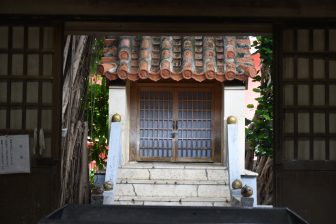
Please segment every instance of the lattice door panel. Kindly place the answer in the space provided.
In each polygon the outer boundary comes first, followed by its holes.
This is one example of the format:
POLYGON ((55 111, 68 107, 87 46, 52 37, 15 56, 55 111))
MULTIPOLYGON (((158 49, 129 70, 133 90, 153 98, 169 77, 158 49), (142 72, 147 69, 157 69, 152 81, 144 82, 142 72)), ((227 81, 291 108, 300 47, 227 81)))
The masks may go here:
POLYGON ((275 30, 274 40, 275 46, 274 92, 275 98, 275 110, 274 129, 275 133, 274 146, 275 151, 274 156, 275 160, 274 173, 274 201, 276 206, 286 206, 295 211, 310 223, 332 223, 334 219, 333 215, 327 215, 333 213, 335 197, 330 196, 327 200, 319 194, 314 194, 310 192, 332 192, 336 183, 336 78, 336 28, 335 24, 312 23, 280 24, 275 30), (316 204, 323 204, 322 208, 317 208, 316 204))
POLYGON ((336 29, 319 29, 304 28, 300 29, 288 29, 283 32, 283 48, 282 75, 280 82, 283 87, 282 93, 283 117, 283 130, 284 136, 282 156, 277 158, 278 162, 285 161, 310 161, 317 160, 321 161, 330 160, 336 160, 336 86, 336 29))
POLYGON ((140 130, 139 154, 140 160, 171 160, 173 156, 173 140, 172 136, 173 120, 173 95, 171 91, 140 91, 140 130))
POLYGON ((203 88, 200 90, 181 88, 174 88, 163 90, 156 88, 139 90, 139 136, 138 159, 148 161, 212 161, 213 157, 213 107, 213 92, 209 89, 203 88))
POLYGON ((57 121, 54 110, 56 103, 54 99, 58 97, 55 85, 59 78, 56 78, 57 68, 55 58, 56 51, 55 42, 56 28, 51 26, 23 26, 0 26, 0 118, 0 134, 29 134, 30 138, 30 148, 33 149, 31 153, 40 157, 52 157, 53 152, 52 148, 57 144, 52 140, 57 121), (37 149, 36 142, 34 144, 34 130, 40 130, 43 129, 45 149, 37 149))
POLYGON ((177 149, 177 160, 211 160, 212 156, 212 93, 208 91, 204 92, 178 92, 178 120, 176 124, 178 132, 177 149))

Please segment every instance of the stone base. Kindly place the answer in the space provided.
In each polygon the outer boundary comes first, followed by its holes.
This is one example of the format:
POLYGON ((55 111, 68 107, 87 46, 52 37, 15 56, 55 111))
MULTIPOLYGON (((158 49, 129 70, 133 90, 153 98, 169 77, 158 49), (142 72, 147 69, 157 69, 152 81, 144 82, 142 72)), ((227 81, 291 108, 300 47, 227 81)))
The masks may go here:
POLYGON ((240 195, 234 195, 233 191, 232 194, 231 205, 234 207, 253 207, 254 199, 253 197, 243 197, 240 195))
POLYGON ((220 164, 182 164, 160 163, 136 163, 125 165, 118 170, 118 177, 114 191, 114 200, 104 199, 104 204, 144 205, 180 206, 230 206, 230 191, 228 183, 228 169, 220 164))
POLYGON ((114 195, 112 190, 110 191, 104 191, 103 196, 103 204, 112 204, 114 200, 114 195))
POLYGON ((242 197, 241 199, 241 203, 242 207, 253 207, 254 199, 255 198, 249 197, 242 197))
POLYGON ((103 203, 104 198, 103 194, 92 194, 91 197, 91 204, 94 205, 102 205, 103 203))

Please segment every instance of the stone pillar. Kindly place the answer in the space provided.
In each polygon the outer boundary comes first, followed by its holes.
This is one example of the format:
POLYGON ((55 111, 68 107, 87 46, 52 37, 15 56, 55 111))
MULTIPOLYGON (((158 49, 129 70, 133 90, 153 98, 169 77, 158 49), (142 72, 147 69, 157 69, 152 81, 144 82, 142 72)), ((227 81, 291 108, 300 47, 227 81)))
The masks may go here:
POLYGON ((129 121, 127 105, 128 100, 127 99, 128 96, 127 91, 127 86, 110 86, 109 89, 109 120, 111 121, 112 116, 117 113, 120 114, 121 118, 121 134, 122 160, 122 164, 126 163, 128 160, 128 150, 129 142, 128 138, 129 128, 129 121))
POLYGON ((257 186, 256 182, 257 174, 251 171, 245 170, 245 113, 244 113, 246 109, 245 104, 245 97, 244 93, 245 87, 224 87, 224 131, 225 141, 224 143, 227 157, 226 160, 228 164, 229 174, 230 187, 231 189, 231 184, 235 179, 239 179, 242 181, 243 185, 247 185, 253 188, 253 195, 249 198, 244 198, 240 201, 240 189, 231 191, 231 193, 237 195, 233 195, 235 199, 239 198, 239 202, 240 206, 247 207, 252 205, 255 206, 257 205, 257 186), (237 119, 234 123, 228 124, 227 120, 229 116, 233 116, 237 119))
POLYGON ((118 168, 121 164, 121 151, 122 147, 121 145, 122 139, 121 134, 121 123, 119 122, 112 122, 111 125, 110 130, 111 128, 109 139, 109 149, 107 163, 106 169, 105 182, 109 182, 112 183, 113 189, 108 191, 104 191, 104 199, 103 203, 106 204, 112 204, 114 200, 114 196, 115 188, 117 180, 118 172, 118 168))
MULTIPOLYGON (((234 116, 237 118, 236 131, 236 155, 237 159, 231 168, 231 172, 234 169, 241 174, 244 170, 245 158, 245 116, 244 112, 246 108, 245 107, 245 97, 244 93, 245 87, 243 86, 236 87, 224 87, 224 123, 223 121, 224 127, 224 148, 226 152, 228 152, 227 125, 227 118, 230 116, 234 116)), ((228 153, 225 153, 227 158, 226 159, 227 163, 228 163, 228 153)), ((228 164, 230 166, 233 164, 228 164)))

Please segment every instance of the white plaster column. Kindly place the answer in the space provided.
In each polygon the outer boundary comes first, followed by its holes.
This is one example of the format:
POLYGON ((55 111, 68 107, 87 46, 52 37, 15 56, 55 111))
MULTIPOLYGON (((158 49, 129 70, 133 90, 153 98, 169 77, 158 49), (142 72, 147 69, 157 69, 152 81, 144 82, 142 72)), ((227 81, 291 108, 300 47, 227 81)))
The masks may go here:
MULTIPOLYGON (((237 117, 237 127, 236 125, 237 131, 236 148, 237 152, 236 156, 237 160, 234 167, 229 167, 229 170, 236 172, 243 173, 244 169, 245 158, 245 113, 244 115, 245 107, 245 97, 244 93, 245 87, 243 86, 239 86, 237 87, 224 87, 224 123, 223 121, 224 127, 224 135, 225 140, 224 143, 225 151, 228 152, 227 132, 227 119, 230 115, 237 117)), ((226 158, 227 163, 229 158, 226 158)), ((231 166, 233 164, 228 164, 231 166)), ((228 153, 225 154, 228 155, 228 153)))
POLYGON ((127 103, 128 101, 127 86, 110 86, 109 89, 109 120, 110 122, 113 115, 113 114, 117 113, 121 115, 121 135, 122 143, 121 141, 122 149, 122 164, 126 163, 128 161, 129 135, 128 136, 129 130, 129 120, 128 107, 127 103))
POLYGON ((121 156, 122 150, 121 140, 122 142, 121 133, 122 135, 121 128, 121 123, 119 122, 111 122, 110 129, 109 140, 109 150, 107 162, 105 178, 105 182, 111 182, 113 185, 113 190, 108 191, 104 191, 104 197, 103 204, 112 204, 114 200, 114 194, 116 186, 118 173, 118 168, 121 164, 121 156))

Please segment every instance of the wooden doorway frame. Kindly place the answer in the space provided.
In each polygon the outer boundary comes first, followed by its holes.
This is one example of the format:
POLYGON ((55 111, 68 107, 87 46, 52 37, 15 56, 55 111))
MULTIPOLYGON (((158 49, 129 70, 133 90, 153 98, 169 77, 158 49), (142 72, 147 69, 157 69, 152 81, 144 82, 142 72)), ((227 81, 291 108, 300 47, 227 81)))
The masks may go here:
POLYGON ((30 149, 31 157, 30 163, 31 169, 29 174, 20 173, 16 174, 7 174, 1 177, 0 185, 5 189, 9 189, 16 193, 3 196, 3 202, 10 201, 8 208, 12 210, 18 203, 22 206, 20 211, 13 215, 12 211, 4 210, 4 214, 11 214, 11 217, 5 216, 4 222, 29 222, 34 223, 44 215, 57 208, 59 204, 60 186, 60 171, 61 139, 61 119, 62 97, 62 63, 64 24, 59 21, 51 21, 27 19, 23 20, 17 19, 5 19, 0 21, 0 26, 8 27, 8 49, 1 49, 0 54, 7 55, 7 75, 0 75, 0 82, 7 82, 7 103, 0 103, 0 107, 6 110, 6 127, 0 131, 0 135, 5 135, 28 134, 32 137, 34 131, 27 127, 26 122, 29 118, 27 111, 32 109, 37 111, 37 123, 36 128, 40 129, 43 125, 41 118, 42 114, 41 110, 47 109, 52 111, 51 122, 51 127, 45 132, 45 136, 51 139, 51 149, 50 156, 45 157, 37 155, 33 155, 33 149, 30 149), (13 48, 13 27, 22 27, 23 31, 23 45, 18 49, 13 48), (15 90, 11 89, 11 83, 22 83, 22 98, 21 102, 12 102, 11 95, 15 90), (20 127, 12 128, 10 124, 11 109, 17 109, 22 111, 20 127), (38 72, 31 75, 28 74, 28 55, 36 55, 38 58, 38 72), (38 33, 39 43, 33 48, 29 48, 28 39, 29 28, 35 28, 39 30, 38 33), (12 69, 15 65, 13 64, 12 57, 16 54, 22 55, 22 74, 18 75, 13 73, 12 69), (33 82, 37 84, 37 95, 32 98, 37 101, 28 102, 26 93, 29 83, 33 82), (43 47, 45 27, 50 27, 53 32, 53 40, 47 50, 43 47), (43 83, 51 83, 52 88, 50 102, 43 102, 43 83), (43 71, 44 65, 43 56, 48 55, 52 57, 51 62, 52 67, 48 76, 44 76, 43 71), (24 221, 22 214, 24 214, 24 221))
POLYGON ((310 23, 305 22, 286 24, 278 24, 274 29, 274 68, 273 66, 274 94, 275 101, 274 108, 274 178, 274 195, 275 205, 280 206, 288 206, 293 209, 305 218, 312 223, 331 223, 334 218, 332 214, 333 210, 335 197, 331 195, 325 199, 319 194, 322 192, 331 192, 336 183, 336 161, 329 158, 331 148, 330 141, 336 141, 336 134, 330 132, 330 125, 329 114, 336 112, 336 107, 330 104, 329 86, 336 85, 335 78, 330 78, 329 67, 330 60, 336 61, 336 51, 329 51, 329 29, 336 30, 335 23, 327 22, 322 25, 315 21, 310 23), (318 30, 324 33, 324 49, 314 50, 314 31, 318 30), (324 102, 320 104, 314 103, 314 87, 318 85, 323 86, 324 102), (324 69, 323 78, 318 78, 314 77, 314 60, 322 60, 324 69), (315 113, 323 114, 324 118, 324 131, 314 131, 315 113), (299 71, 299 60, 304 58, 308 63, 308 70, 307 77, 301 77, 298 75, 299 71), (299 85, 308 86, 307 104, 303 104, 299 102, 299 85), (300 41, 298 35, 299 30, 303 31, 308 33, 307 44, 307 49, 303 50, 298 47, 300 41), (299 114, 303 113, 307 114, 309 131, 302 132, 299 123, 300 119, 299 114), (286 71, 284 68, 286 58, 293 59, 293 77, 284 76, 286 71), (284 31, 293 31, 293 45, 290 49, 284 46, 290 41, 284 39, 284 31), (308 158, 304 158, 300 157, 299 141, 309 143, 303 148, 308 149, 308 158), (293 95, 290 96, 293 101, 291 104, 285 103, 286 86, 293 86, 293 95), (325 150, 325 159, 318 159, 314 153, 315 148, 325 150), (288 130, 288 123, 286 126, 286 121, 288 114, 293 114, 293 121, 292 125, 293 129, 288 130), (285 156, 286 151, 291 147, 285 147, 289 142, 293 142, 293 150, 292 157, 285 156), (325 146, 320 148, 314 145, 316 140, 323 141, 325 146), (321 209, 316 209, 316 205, 321 205, 321 209))
MULTIPOLYGON (((3 15, 2 19, 2 24, 8 24, 12 22, 10 19, 17 21, 26 21, 30 19, 35 21, 44 21, 48 23, 55 21, 65 25, 65 33, 79 34, 96 33, 107 33, 112 30, 122 34, 127 34, 145 31, 147 33, 198 33, 208 34, 215 33, 223 33, 223 29, 227 33, 238 34, 245 32, 252 34, 273 34, 275 40, 280 38, 279 33, 275 28, 272 32, 272 26, 276 27, 279 23, 282 24, 295 22, 302 23, 300 22, 309 23, 318 21, 320 23, 336 22, 335 18, 328 18, 328 14, 320 14, 319 19, 312 18, 308 19, 310 11, 301 10, 307 17, 299 20, 294 14, 285 14, 293 18, 287 18, 283 17, 279 18, 275 15, 271 15, 267 12, 260 17, 225 17, 225 13, 218 17, 214 17, 215 21, 207 18, 201 18, 202 22, 196 21, 192 21, 192 17, 188 20, 183 17, 183 23, 176 18, 172 18, 173 22, 169 23, 164 23, 168 26, 162 26, 159 22, 154 24, 152 18, 142 18, 141 22, 134 22, 138 20, 128 17, 125 21, 117 17, 108 18, 108 17, 103 18, 86 16, 76 17, 75 16, 64 18, 64 16, 21 16, 15 15, 12 17, 8 15, 3 15), (89 22, 85 20, 92 20, 89 22), (68 19, 70 21, 64 21, 68 19)), ((274 144, 278 144, 281 140, 278 134, 281 127, 278 122, 281 118, 281 109, 278 103, 277 99, 280 89, 276 80, 274 85, 275 99, 274 112, 275 120, 274 144)), ((280 56, 278 55, 279 51, 276 46, 274 57, 274 71, 275 79, 281 74, 278 69, 280 69, 279 60, 280 56)), ((289 8, 296 13, 300 11, 300 7, 289 8)), ((59 129, 58 139, 61 139, 61 134, 59 129)), ((61 84, 57 88, 61 93, 61 84)), ((61 111, 61 106, 54 109, 61 111)), ((58 196, 56 192, 53 196, 57 199, 58 196)), ((288 9, 283 9, 282 13, 288 11, 288 9)), ((61 52, 62 48, 60 43, 59 49, 61 52)), ((332 7, 326 11, 332 11, 332 7)), ((59 67, 61 70, 61 60, 59 67)), ((61 102, 61 96, 58 100, 61 102)), ((321 12, 321 8, 317 11, 321 12)), ((324 7, 322 12, 325 12, 324 7)), ((312 17, 316 16, 315 13, 312 17)), ((58 163, 59 161, 54 161, 58 163)))
MULTIPOLYGON (((173 158, 165 161, 176 162, 223 162, 222 158, 224 155, 222 143, 222 138, 223 138, 221 129, 223 125, 222 123, 223 113, 223 84, 218 82, 206 83, 198 83, 194 82, 190 83, 177 82, 161 83, 155 83, 151 82, 149 83, 131 83, 130 88, 130 103, 129 101, 130 109, 130 148, 129 155, 130 161, 149 161, 150 159, 145 159, 140 158, 139 153, 139 114, 138 114, 140 106, 139 103, 139 91, 144 88, 149 89, 162 89, 177 88, 179 92, 181 88, 192 90, 190 91, 204 88, 212 92, 212 95, 215 96, 212 103, 213 114, 212 121, 212 128, 213 132, 212 141, 212 155, 211 160, 200 159, 199 161, 188 159, 177 159, 176 151, 176 142, 173 141, 173 158)), ((172 115, 177 119, 176 108, 175 109, 175 114, 172 115)), ((174 106, 173 107, 177 107, 176 101, 174 106)), ((152 160, 156 161, 157 159, 152 160)))

